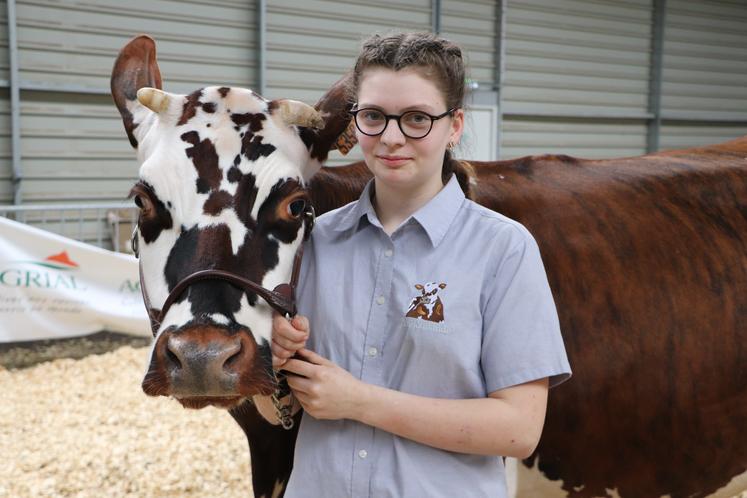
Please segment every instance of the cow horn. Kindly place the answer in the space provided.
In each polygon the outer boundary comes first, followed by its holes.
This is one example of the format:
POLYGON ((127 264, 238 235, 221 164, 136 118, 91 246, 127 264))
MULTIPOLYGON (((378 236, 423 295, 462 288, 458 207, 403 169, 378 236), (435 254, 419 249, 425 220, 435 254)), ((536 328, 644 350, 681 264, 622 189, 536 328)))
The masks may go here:
POLYGON ((320 129, 324 127, 324 120, 316 109, 309 105, 299 101, 288 99, 281 99, 271 102, 270 107, 273 114, 277 113, 281 120, 287 125, 295 125, 320 129))
POLYGON ((157 113, 160 113, 168 109, 170 100, 169 94, 159 89, 148 87, 142 87, 137 92, 137 98, 140 103, 151 110, 157 113))

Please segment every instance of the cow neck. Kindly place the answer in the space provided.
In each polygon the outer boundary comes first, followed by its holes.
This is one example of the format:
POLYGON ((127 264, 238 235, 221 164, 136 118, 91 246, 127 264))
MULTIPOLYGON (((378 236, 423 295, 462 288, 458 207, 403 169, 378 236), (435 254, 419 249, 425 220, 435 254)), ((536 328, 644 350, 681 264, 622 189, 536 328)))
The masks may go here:
MULTIPOLYGON (((254 293, 261 297, 274 309, 281 314, 289 318, 296 315, 295 289, 297 285, 302 261, 304 244, 310 236, 315 220, 315 213, 313 207, 309 205, 304 214, 305 219, 303 240, 296 251, 293 263, 290 282, 277 285, 272 291, 253 281, 225 270, 209 269, 194 272, 178 282, 170 292, 160 310, 152 306, 145 284, 143 273, 142 260, 139 261, 139 275, 141 292, 149 318, 153 336, 155 337, 160 326, 169 309, 190 285, 199 281, 210 280, 223 280, 245 291, 254 293)), ((136 225, 131 242, 134 254, 139 259, 137 228, 136 225)))

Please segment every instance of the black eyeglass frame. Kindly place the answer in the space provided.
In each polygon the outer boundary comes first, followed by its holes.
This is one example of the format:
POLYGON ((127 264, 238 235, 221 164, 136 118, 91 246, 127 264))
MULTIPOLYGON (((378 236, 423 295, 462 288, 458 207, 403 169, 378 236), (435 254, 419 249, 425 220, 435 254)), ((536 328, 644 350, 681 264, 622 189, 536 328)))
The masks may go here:
POLYGON ((409 111, 398 115, 392 114, 385 114, 380 109, 368 107, 370 108, 353 109, 348 112, 353 116, 353 118, 356 128, 365 135, 372 137, 382 135, 386 129, 390 120, 394 119, 403 135, 408 138, 415 140, 424 138, 429 134, 433 127, 434 122, 454 113, 459 107, 455 107, 450 109, 439 115, 432 115, 426 112, 417 110, 409 111), (416 137, 412 137, 405 132, 401 124, 401 117, 411 113, 417 113, 422 114, 430 118, 430 126, 423 136, 416 137), (381 131, 377 133, 368 133, 362 130, 358 123, 357 116, 358 113, 365 110, 370 110, 380 112, 385 116, 385 124, 381 131))

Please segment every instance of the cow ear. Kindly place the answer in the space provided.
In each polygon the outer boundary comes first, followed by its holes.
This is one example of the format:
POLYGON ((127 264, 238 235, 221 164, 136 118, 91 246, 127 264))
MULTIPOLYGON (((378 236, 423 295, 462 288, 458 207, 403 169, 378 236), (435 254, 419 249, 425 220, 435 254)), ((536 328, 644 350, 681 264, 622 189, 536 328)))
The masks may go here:
POLYGON ((415 284, 415 288, 418 290, 423 290, 423 285, 419 284, 415 284))
POLYGON ((139 102, 137 98, 137 93, 140 88, 149 87, 157 89, 162 89, 162 81, 160 72, 156 59, 155 41, 151 37, 144 35, 139 35, 128 42, 121 50, 114 64, 111 77, 111 92, 116 105, 122 117, 125 129, 132 146, 136 148, 154 122, 153 113, 139 102))
POLYGON ((352 122, 352 117, 349 112, 353 104, 351 93, 352 72, 349 72, 334 84, 318 101, 314 107, 321 114, 325 123, 323 129, 306 131, 305 141, 310 144, 311 159, 321 164, 327 159, 330 150, 338 149, 344 154, 357 143, 354 131, 350 126, 352 122))
POLYGON ((440 283, 438 287, 441 289, 444 289, 446 287, 446 283, 440 283))

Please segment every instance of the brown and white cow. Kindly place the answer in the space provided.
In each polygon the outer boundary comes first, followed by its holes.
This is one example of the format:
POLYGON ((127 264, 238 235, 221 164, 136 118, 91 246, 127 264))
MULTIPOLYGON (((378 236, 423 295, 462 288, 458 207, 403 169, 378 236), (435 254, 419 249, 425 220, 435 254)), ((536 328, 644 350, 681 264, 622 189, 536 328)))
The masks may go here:
MULTIPOLYGON (((112 94, 140 163, 139 180, 130 193, 140 210, 134 241, 138 246, 141 268, 141 283, 155 338, 142 388, 147 394, 173 396, 186 407, 199 408, 210 405, 227 408, 246 432, 250 443, 254 492, 259 496, 279 496, 290 473, 296 429, 288 431, 265 423, 248 400, 255 394, 272 394, 278 385, 271 368, 270 350, 272 309, 260 291, 237 283, 249 281, 270 291, 290 282, 294 256, 314 221, 305 182, 325 160, 331 143, 348 124, 345 118, 338 129, 333 116, 325 125, 320 113, 310 106, 290 100, 268 101, 247 89, 214 86, 200 89, 187 96, 163 92, 153 39, 139 35, 122 49, 112 71, 112 94), (213 271, 208 278, 192 279, 197 272, 213 271)), ((339 115, 335 108, 341 98, 319 103, 324 110, 339 115)), ((290 303, 286 285, 279 302, 290 303)))
MULTIPOLYGON (((575 378, 551 392, 547 422, 537 452, 518 465, 517 497, 727 498, 747 488, 747 324, 747 137, 720 145, 613 160, 585 160, 562 156, 540 156, 473 165, 472 198, 525 224, 535 236, 542 251, 575 378)), ((140 38, 124 49, 113 73, 113 91, 133 145, 138 146, 144 186, 140 230, 142 263, 152 302, 160 302, 180 275, 197 267, 210 268, 243 263, 249 276, 271 284, 286 280, 294 243, 300 241, 301 224, 293 221, 281 236, 263 233, 282 213, 280 200, 249 186, 253 175, 301 187, 307 160, 293 129, 280 124, 261 98, 245 93, 247 100, 228 114, 221 88, 169 99, 170 122, 161 123, 161 113, 139 107, 134 96, 142 86, 161 87, 151 40, 140 38), (263 170, 272 154, 286 149, 298 152, 277 154, 283 166, 263 170), (236 123, 229 117, 238 109, 256 116, 236 123), (216 158, 218 167, 205 167, 200 158, 216 158), (257 151, 268 144, 277 149, 265 157, 257 151), (244 144, 248 130, 263 139, 244 144), (278 132, 264 132, 270 122, 278 132)), ((179 355, 207 352, 230 369, 268 371, 268 309, 261 301, 230 284, 206 281, 194 285, 166 316, 154 345, 156 365, 183 363, 179 355), (226 338, 227 350, 214 348, 220 338, 226 338), (171 354, 167 332, 177 339, 171 354)), ((150 394, 176 395, 193 407, 209 403, 226 405, 249 437, 255 493, 266 496, 280 491, 290 469, 295 434, 265 423, 243 396, 270 388, 259 376, 242 376, 238 389, 214 376, 221 367, 204 366, 191 385, 162 382, 150 394)), ((370 176, 362 162, 340 168, 321 168, 306 189, 319 213, 354 200, 370 176)), ((332 118, 321 133, 297 130, 312 153, 322 158, 345 124, 332 118)), ((348 102, 328 94, 323 105, 343 112, 348 102)))
POLYGON ((420 293, 413 298, 405 315, 407 317, 425 320, 435 322, 442 322, 444 319, 443 303, 438 295, 439 290, 443 289, 447 286, 445 283, 436 284, 435 282, 429 282, 424 284, 416 284, 415 287, 420 293))

